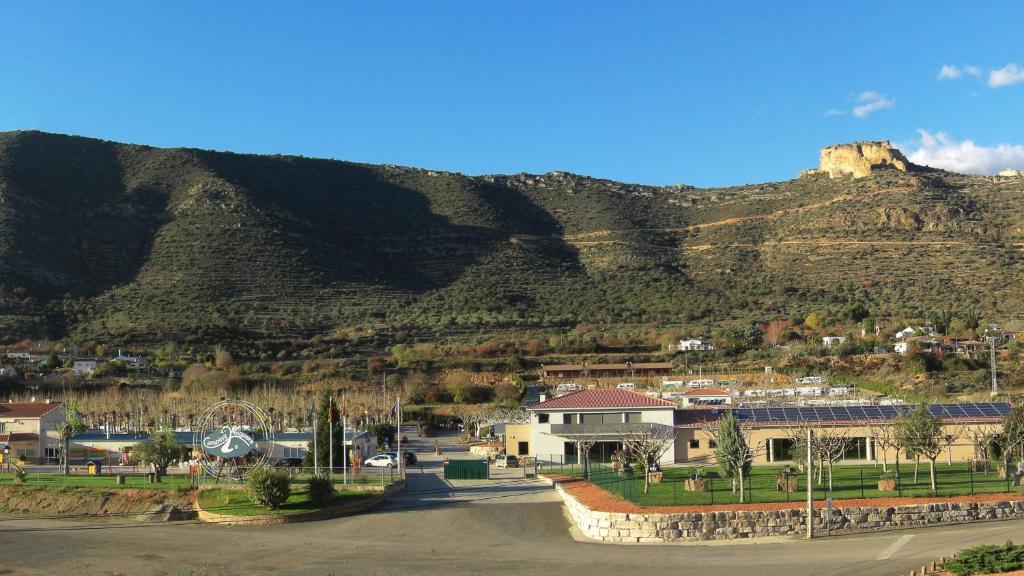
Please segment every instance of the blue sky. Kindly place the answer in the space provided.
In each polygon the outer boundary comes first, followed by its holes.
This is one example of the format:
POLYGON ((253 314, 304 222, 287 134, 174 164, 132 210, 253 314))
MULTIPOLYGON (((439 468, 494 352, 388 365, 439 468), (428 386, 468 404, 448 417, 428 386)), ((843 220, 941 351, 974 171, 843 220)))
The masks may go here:
POLYGON ((859 139, 891 139, 917 160, 973 173, 1024 167, 1024 55, 1020 32, 1024 6, 1014 2, 736 2, 443 2, 38 2, 23 0, 0 7, 0 130, 35 129, 162 146, 185 146, 245 152, 298 154, 376 163, 391 163, 477 174, 564 170, 632 182, 710 186, 787 179, 815 164, 820 146, 859 139))

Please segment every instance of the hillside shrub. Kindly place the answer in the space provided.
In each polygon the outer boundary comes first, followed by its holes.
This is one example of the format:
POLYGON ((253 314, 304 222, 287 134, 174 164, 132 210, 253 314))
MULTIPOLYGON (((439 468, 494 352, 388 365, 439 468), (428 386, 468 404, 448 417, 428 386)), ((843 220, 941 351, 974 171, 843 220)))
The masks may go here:
POLYGON ((334 484, 326 476, 320 475, 315 475, 309 479, 308 501, 319 504, 327 501, 333 497, 335 493, 334 484))
POLYGON ((1014 545, 1012 541, 1008 541, 1003 545, 981 545, 963 550, 956 554, 954 558, 943 565, 946 570, 957 576, 970 576, 976 574, 987 574, 1008 572, 1024 568, 1024 546, 1014 545))
POLYGON ((271 510, 278 508, 286 502, 290 493, 290 477, 287 472, 281 470, 261 469, 250 473, 246 479, 246 485, 247 493, 253 503, 271 510))

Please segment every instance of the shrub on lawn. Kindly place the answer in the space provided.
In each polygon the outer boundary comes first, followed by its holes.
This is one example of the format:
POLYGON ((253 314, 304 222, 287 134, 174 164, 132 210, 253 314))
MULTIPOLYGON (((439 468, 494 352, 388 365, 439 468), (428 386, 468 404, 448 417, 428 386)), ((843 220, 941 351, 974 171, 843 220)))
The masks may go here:
POLYGON ((250 473, 246 479, 247 492, 252 502, 268 509, 276 509, 286 502, 290 493, 290 478, 287 472, 278 470, 266 469, 260 469, 250 473))
POLYGON ((1008 572, 1024 568, 1024 546, 1013 545, 1012 541, 1008 541, 1003 545, 980 545, 960 551, 955 557, 944 564, 946 570, 957 576, 969 576, 975 574, 984 574, 1008 572))
POLYGON ((327 501, 334 496, 335 490, 332 482, 326 477, 322 475, 317 475, 310 478, 309 482, 308 497, 309 501, 315 503, 322 503, 327 501))

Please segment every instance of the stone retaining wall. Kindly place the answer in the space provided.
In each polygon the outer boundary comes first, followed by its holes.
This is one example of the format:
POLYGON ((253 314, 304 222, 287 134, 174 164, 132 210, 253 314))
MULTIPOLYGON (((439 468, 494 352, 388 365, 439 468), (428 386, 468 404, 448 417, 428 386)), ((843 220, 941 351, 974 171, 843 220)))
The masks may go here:
MULTIPOLYGON (((794 509, 654 513, 644 512, 606 512, 591 510, 556 482, 555 487, 559 492, 572 519, 585 537, 600 541, 625 543, 690 542, 775 536, 803 536, 806 529, 806 509, 794 509)), ((924 526, 1024 518, 1024 500, 1008 500, 1002 501, 976 502, 938 502, 891 506, 857 506, 832 508, 830 534, 843 534, 924 526)), ((815 534, 824 534, 826 530, 826 509, 814 509, 815 534)))

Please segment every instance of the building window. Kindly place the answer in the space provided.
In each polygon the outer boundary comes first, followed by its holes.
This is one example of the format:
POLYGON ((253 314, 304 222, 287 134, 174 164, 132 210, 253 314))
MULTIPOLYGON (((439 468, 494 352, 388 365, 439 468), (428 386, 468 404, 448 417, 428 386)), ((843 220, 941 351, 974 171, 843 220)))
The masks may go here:
POLYGON ((550 415, 547 413, 540 413, 542 414, 538 414, 538 423, 542 424, 546 424, 549 423, 550 419, 550 415))
POLYGON ((699 449, 700 445, 699 439, 690 439, 688 443, 689 448, 692 449, 699 449))
POLYGON ((717 443, 714 439, 710 439, 712 440, 709 440, 709 449, 716 449, 717 447, 717 443))
POLYGON ((567 414, 563 414, 563 424, 572 424, 573 422, 573 414, 571 414, 565 413, 567 414))
POLYGON ((627 412, 624 416, 624 423, 638 423, 642 422, 641 412, 627 412))
POLYGON ((2 422, 0 422, 0 433, 2 433, 5 431, 6 423, 2 422))
POLYGON ((284 447, 284 458, 304 458, 305 454, 305 449, 300 447, 284 447))
POLYGON ((518 444, 518 455, 522 456, 523 455, 529 455, 529 442, 519 441, 518 444))

